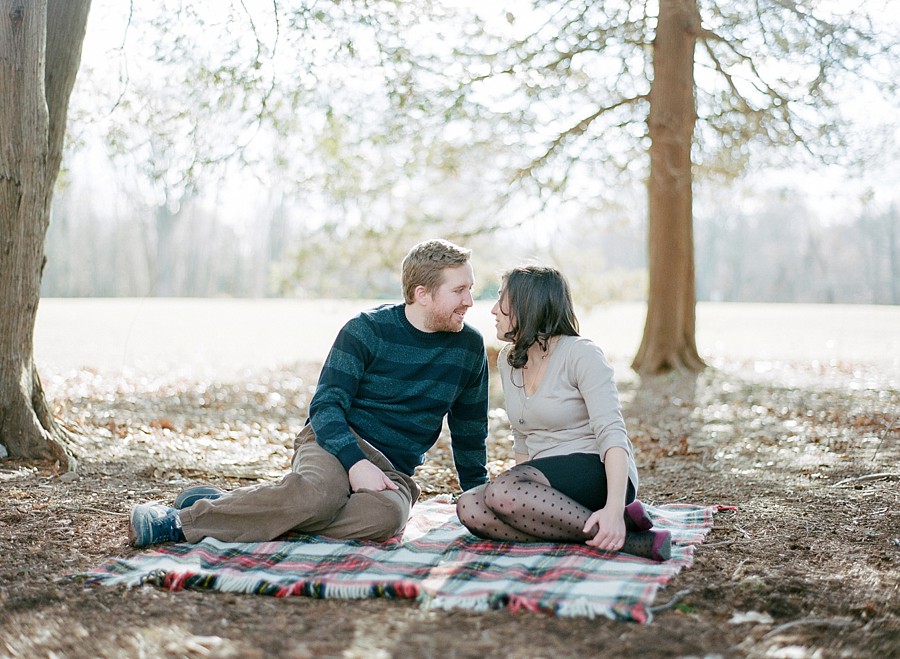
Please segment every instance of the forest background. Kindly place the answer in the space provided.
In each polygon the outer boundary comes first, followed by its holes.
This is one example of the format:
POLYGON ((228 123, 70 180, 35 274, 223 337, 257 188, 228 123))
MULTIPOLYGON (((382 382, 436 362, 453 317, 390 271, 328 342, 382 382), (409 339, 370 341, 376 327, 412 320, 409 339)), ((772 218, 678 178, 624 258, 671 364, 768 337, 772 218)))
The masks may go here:
MULTIPOLYGON (((331 8, 296 35, 297 25, 276 24, 268 3, 124 3, 96 0, 91 11, 81 69, 71 101, 69 142, 47 239, 42 296, 397 298, 397 263, 410 244, 425 237, 448 236, 474 248, 479 298, 494 296, 500 271, 529 258, 557 264, 572 278, 580 305, 645 300, 647 285, 646 151, 632 150, 611 130, 603 165, 578 169, 546 174, 534 189, 506 177, 510 161, 536 151, 537 144, 518 144, 499 113, 490 135, 456 134, 469 128, 416 124, 416 112, 395 115, 397 73, 403 62, 389 60, 373 35, 384 29, 371 14, 351 16, 331 8), (336 44, 328 31, 338 21, 349 41, 336 44)), ((695 156, 694 237, 697 300, 714 301, 900 304, 900 230, 897 219, 900 149, 892 99, 856 78, 831 84, 844 87, 835 120, 846 124, 843 155, 826 162, 812 160, 800 145, 763 159, 748 146, 743 160, 717 161, 707 153, 695 156)), ((416 31, 409 28, 397 53, 420 51, 449 70, 455 50, 476 28, 457 25, 442 47, 416 42, 416 31)), ((533 28, 521 2, 481 8, 485 28, 513 32, 533 28)), ((504 93, 496 80, 473 97, 496 111, 504 93)), ((878 13, 889 25, 897 21, 897 2, 886 2, 878 13)))

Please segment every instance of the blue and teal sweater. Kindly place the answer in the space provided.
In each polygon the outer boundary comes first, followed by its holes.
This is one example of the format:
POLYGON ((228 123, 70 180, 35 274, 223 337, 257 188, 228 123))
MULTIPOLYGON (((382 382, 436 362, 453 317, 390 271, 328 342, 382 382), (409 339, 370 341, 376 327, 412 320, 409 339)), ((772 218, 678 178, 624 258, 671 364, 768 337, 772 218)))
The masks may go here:
POLYGON ((405 316, 403 304, 381 306, 361 313, 346 323, 339 333, 325 362, 309 409, 311 422, 319 444, 338 458, 347 470, 365 457, 350 428, 385 455, 398 471, 411 475, 438 438, 446 415, 450 432, 453 455, 461 487, 465 490, 486 482, 486 451, 488 392, 488 370, 483 339, 477 330, 467 325, 459 332, 426 333, 415 328, 405 316))

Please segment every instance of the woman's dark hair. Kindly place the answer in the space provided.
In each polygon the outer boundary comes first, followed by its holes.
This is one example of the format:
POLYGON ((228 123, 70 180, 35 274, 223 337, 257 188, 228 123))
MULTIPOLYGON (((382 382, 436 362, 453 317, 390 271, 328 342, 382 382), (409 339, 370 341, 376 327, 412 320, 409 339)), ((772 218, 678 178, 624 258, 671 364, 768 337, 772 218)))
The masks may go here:
POLYGON ((506 359, 513 368, 522 368, 528 361, 527 351, 536 341, 542 348, 547 349, 550 338, 557 335, 579 336, 579 326, 575 314, 569 285, 563 274, 550 266, 526 265, 514 268, 503 275, 503 293, 499 304, 510 319, 510 330, 505 337, 514 343, 506 359))

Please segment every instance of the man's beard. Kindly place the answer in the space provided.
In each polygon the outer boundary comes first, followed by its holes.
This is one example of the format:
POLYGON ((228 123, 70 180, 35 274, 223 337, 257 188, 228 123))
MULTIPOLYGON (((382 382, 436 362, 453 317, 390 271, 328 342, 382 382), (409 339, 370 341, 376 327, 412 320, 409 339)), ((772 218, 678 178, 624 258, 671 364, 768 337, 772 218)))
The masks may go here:
POLYGON ((462 331, 463 323, 456 318, 456 309, 450 314, 441 314, 431 311, 426 319, 426 327, 433 332, 457 332, 462 331))

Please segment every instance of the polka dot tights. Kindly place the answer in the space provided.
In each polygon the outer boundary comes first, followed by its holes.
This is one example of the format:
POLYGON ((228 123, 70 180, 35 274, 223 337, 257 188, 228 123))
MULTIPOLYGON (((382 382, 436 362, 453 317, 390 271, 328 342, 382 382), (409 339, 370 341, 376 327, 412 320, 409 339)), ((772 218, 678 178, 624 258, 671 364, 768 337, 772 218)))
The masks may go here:
POLYGON ((582 530, 592 511, 551 487, 545 476, 536 468, 526 465, 518 465, 485 485, 468 491, 460 496, 457 505, 457 513, 462 523, 475 535, 482 538, 503 541, 528 542, 548 541, 563 542, 582 542, 593 536, 582 530))

